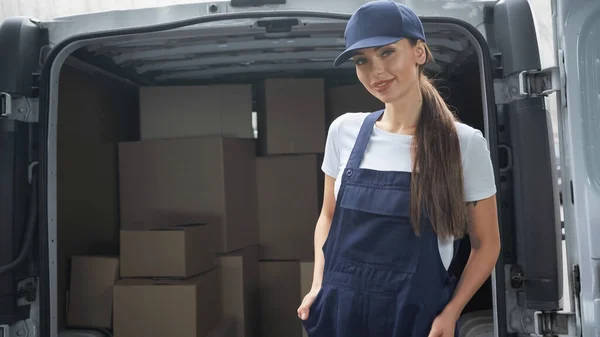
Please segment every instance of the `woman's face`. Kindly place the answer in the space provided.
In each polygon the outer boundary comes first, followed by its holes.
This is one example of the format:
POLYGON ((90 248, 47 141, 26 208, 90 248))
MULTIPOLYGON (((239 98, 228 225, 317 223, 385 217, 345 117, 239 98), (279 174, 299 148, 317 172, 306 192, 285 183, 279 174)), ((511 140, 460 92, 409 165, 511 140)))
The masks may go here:
POLYGON ((425 63, 425 51, 423 46, 419 42, 415 47, 406 39, 402 39, 396 43, 376 48, 369 48, 356 51, 352 59, 355 64, 358 78, 360 81, 369 92, 384 103, 390 103, 398 100, 414 89, 418 89, 419 70, 418 65, 425 63))

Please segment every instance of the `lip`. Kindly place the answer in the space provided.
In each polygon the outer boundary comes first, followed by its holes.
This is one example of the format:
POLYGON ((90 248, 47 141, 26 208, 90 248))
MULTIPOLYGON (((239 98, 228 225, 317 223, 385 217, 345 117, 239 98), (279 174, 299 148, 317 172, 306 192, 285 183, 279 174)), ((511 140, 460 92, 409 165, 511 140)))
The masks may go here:
POLYGON ((391 80, 385 80, 376 82, 371 85, 374 90, 380 92, 386 91, 390 86, 394 79, 389 79, 391 80))

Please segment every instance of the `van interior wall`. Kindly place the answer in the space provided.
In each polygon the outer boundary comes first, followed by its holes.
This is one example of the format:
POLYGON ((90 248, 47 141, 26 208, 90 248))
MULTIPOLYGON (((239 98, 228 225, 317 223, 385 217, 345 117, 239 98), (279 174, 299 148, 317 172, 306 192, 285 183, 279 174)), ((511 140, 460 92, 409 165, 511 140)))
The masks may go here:
MULTIPOLYGON (((64 329, 66 320, 65 316, 70 276, 70 258, 74 255, 119 254, 119 219, 118 142, 140 140, 139 103, 139 88, 65 65, 62 70, 60 78, 58 126, 58 283, 59 329, 64 329)), ((452 109, 458 112, 459 120, 483 131, 484 126, 479 65, 476 54, 471 54, 448 78, 434 82, 452 109)), ((491 285, 489 280, 464 311, 487 310, 492 308, 491 285)), ((451 270, 460 276, 470 252, 467 237, 462 244, 451 270)), ((358 83, 352 73, 337 81, 329 74, 326 79, 328 88, 334 83, 343 84, 358 83)), ((328 115, 324 123, 328 124, 332 118, 328 115)), ((321 202, 322 186, 319 186, 319 197, 321 202)))
POLYGON ((117 151, 118 141, 136 139, 138 133, 136 129, 137 105, 137 88, 121 84, 116 81, 93 75, 65 65, 61 71, 58 107, 58 122, 57 201, 58 227, 57 231, 58 247, 58 320, 60 330, 65 326, 66 299, 70 273, 70 256, 84 254, 118 254, 119 229, 117 151))

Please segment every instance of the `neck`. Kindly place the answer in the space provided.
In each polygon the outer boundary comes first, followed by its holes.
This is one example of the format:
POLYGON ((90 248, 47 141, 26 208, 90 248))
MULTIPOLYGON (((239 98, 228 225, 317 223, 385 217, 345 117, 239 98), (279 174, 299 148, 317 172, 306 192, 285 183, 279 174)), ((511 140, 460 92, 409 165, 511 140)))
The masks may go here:
POLYGON ((378 124, 378 126, 386 131, 399 134, 406 134, 410 135, 415 134, 422 107, 422 96, 418 86, 408 92, 402 97, 396 101, 385 104, 385 111, 378 124))

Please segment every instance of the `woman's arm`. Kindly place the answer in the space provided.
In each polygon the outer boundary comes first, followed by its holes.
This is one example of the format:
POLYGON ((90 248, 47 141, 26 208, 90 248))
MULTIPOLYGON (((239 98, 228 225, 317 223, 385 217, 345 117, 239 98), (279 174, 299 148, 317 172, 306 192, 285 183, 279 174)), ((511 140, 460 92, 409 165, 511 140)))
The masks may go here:
POLYGON ((335 179, 325 174, 324 195, 324 199, 322 209, 315 228, 314 241, 315 258, 313 280, 313 289, 320 289, 323 276, 324 261, 324 256, 322 248, 328 236, 332 220, 335 207, 334 187, 335 179))
POLYGON ((444 313, 457 320, 466 305, 478 290, 489 277, 493 270, 497 261, 500 251, 500 240, 496 201, 496 197, 493 196, 483 200, 468 203, 469 223, 468 227, 471 246, 471 253, 456 290, 454 296, 445 308, 444 313))
POLYGON ((324 196, 322 209, 315 228, 314 237, 314 243, 315 257, 313 277, 312 287, 309 293, 304 298, 298 310, 298 316, 302 319, 308 318, 310 307, 321 287, 323 276, 323 272, 325 260, 322 248, 328 236, 332 221, 335 207, 334 187, 335 179, 326 174, 325 173, 324 196))
POLYGON ((471 245, 471 253, 451 301, 447 304, 444 310, 433 322, 429 337, 454 337, 456 323, 466 305, 491 274, 497 261, 500 251, 500 239, 497 215, 496 197, 493 196, 483 200, 468 203, 469 223, 468 229, 471 245))

